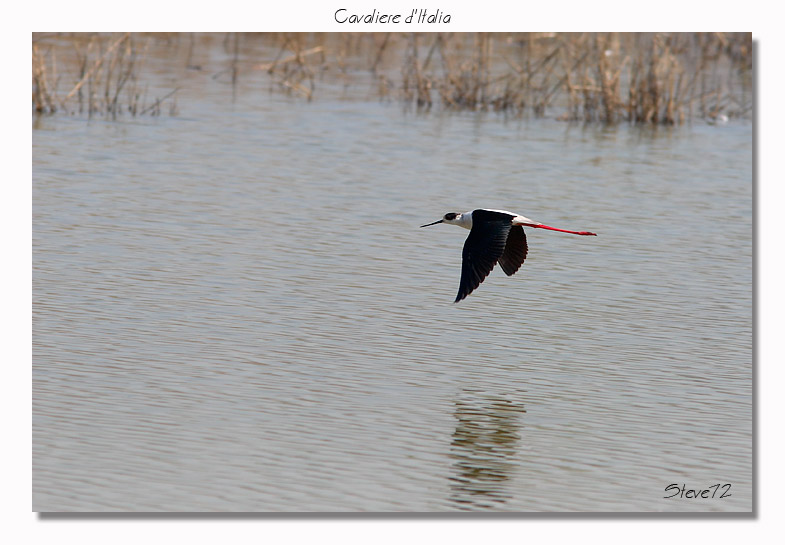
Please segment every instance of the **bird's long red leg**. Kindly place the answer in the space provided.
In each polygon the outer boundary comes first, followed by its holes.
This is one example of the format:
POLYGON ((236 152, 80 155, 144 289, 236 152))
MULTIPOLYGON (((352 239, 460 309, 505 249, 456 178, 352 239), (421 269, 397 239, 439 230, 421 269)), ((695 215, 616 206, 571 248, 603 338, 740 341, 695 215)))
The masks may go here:
POLYGON ((521 224, 523 225, 531 227, 551 230, 573 234, 579 235, 590 236, 597 236, 596 233, 585 231, 574 231, 561 229, 541 224, 521 224))

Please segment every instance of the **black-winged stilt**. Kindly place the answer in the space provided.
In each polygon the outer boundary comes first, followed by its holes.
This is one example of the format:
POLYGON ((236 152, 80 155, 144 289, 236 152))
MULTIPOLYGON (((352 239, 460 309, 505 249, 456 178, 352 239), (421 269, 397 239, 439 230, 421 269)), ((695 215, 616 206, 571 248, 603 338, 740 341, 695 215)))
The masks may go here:
POLYGON ((465 298, 481 284, 498 262, 507 276, 511 276, 521 267, 528 253, 527 239, 522 226, 558 231, 579 235, 587 235, 596 236, 596 233, 585 231, 573 231, 552 227, 536 222, 518 214, 502 210, 478 209, 470 212, 460 213, 449 212, 439 221, 420 226, 424 227, 442 223, 457 225, 471 230, 463 246, 462 263, 462 270, 459 289, 455 304, 465 298))

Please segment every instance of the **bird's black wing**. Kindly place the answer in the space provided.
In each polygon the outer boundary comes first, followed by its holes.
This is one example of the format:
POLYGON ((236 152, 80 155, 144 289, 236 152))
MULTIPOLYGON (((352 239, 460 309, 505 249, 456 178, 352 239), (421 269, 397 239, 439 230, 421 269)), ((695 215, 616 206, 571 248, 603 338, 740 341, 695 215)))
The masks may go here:
POLYGON ((505 249, 498 261, 505 274, 509 276, 513 275, 521 266, 526 258, 528 251, 527 241, 525 233, 523 229, 520 225, 512 226, 507 237, 505 249))
MULTIPOLYGON (((475 217, 471 231, 464 244, 462 262, 462 271, 459 289, 455 302, 460 301, 466 297, 483 282, 503 254, 511 224, 509 218, 504 217, 496 218, 485 218, 475 217)), ((478 212, 474 211, 473 216, 478 212)))

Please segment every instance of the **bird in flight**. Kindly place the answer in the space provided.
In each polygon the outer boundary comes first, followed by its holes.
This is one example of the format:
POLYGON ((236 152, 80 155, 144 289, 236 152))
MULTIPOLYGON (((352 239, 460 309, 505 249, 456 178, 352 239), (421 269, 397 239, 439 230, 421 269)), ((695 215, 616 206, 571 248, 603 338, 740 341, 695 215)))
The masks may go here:
POLYGON ((470 212, 459 213, 451 212, 446 214, 439 220, 419 227, 425 227, 441 223, 456 225, 471 230, 463 246, 462 261, 462 270, 459 289, 454 303, 458 302, 465 298, 481 284, 498 262, 507 276, 515 274, 524 262, 528 252, 527 242, 523 226, 587 236, 596 236, 596 233, 585 231, 572 231, 548 226, 512 212, 501 210, 477 209, 470 212))

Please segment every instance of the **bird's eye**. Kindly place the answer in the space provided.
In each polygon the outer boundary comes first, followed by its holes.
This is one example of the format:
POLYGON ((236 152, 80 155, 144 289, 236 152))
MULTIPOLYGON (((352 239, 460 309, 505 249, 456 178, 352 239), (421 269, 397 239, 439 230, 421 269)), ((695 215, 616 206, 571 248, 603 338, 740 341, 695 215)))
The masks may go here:
POLYGON ((457 216, 457 214, 455 213, 447 213, 444 217, 445 220, 454 220, 457 216))

